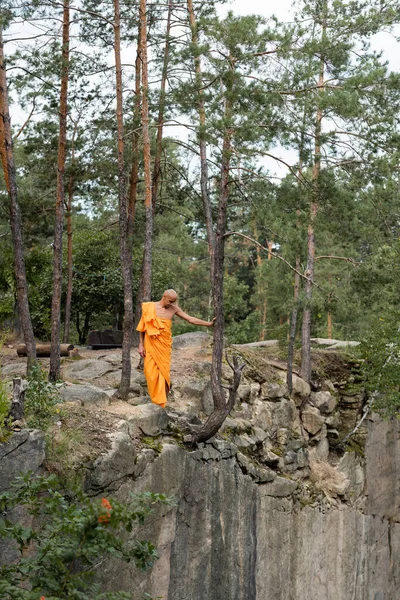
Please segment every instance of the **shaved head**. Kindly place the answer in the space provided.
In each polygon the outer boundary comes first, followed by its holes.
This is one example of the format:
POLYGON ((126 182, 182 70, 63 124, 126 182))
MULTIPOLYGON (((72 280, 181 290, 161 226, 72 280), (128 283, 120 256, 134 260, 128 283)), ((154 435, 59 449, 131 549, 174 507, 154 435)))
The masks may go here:
POLYGON ((177 295, 176 291, 172 289, 167 289, 163 294, 164 297, 168 297, 168 299, 172 301, 172 302, 176 300, 178 296, 177 295))

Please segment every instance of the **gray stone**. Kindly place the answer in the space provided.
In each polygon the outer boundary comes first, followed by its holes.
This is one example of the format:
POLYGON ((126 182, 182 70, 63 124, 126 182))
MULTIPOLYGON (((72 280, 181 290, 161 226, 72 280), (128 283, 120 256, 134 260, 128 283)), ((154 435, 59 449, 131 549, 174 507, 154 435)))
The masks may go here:
POLYGON ((42 464, 45 458, 45 437, 43 432, 38 430, 22 430, 13 434, 8 441, 0 444, 0 492, 5 492, 14 479, 19 475, 28 471, 36 472, 42 464))
POLYGON ((115 354, 105 355, 103 358, 103 360, 108 362, 112 364, 113 365, 120 365, 122 362, 122 353, 113 353, 115 354))
POLYGON ((253 430, 254 437, 256 438, 257 442, 264 442, 264 441, 268 436, 267 432, 262 429, 258 427, 254 427, 253 430))
POLYGON ((292 376, 292 387, 293 385, 292 394, 293 398, 296 404, 296 406, 300 406, 303 402, 305 400, 310 396, 311 390, 310 385, 306 382, 300 377, 294 374, 292 376))
POLYGON ((154 404, 147 404, 133 407, 128 419, 129 425, 129 433, 133 438, 141 435, 150 436, 157 436, 167 427, 169 420, 167 412, 162 408, 154 404), (134 411, 134 415, 132 415, 132 411, 134 411))
POLYGON ((206 348, 211 346, 213 338, 208 333, 197 331, 199 332, 192 332, 179 335, 173 338, 173 349, 199 348, 206 348))
POLYGON ((138 477, 144 472, 148 465, 152 463, 156 457, 156 452, 151 449, 143 449, 138 456, 137 456, 133 473, 135 477, 138 477))
POLYGON ((118 431, 106 435, 112 442, 112 448, 105 454, 98 457, 94 463, 94 468, 90 473, 86 484, 86 488, 92 490, 102 489, 110 487, 115 488, 117 483, 124 477, 135 474, 136 464, 136 451, 131 438, 128 434, 122 431, 118 431))
POLYGON ((131 386, 135 384, 139 384, 141 386, 147 386, 146 378, 145 378, 144 374, 138 371, 136 371, 132 370, 131 377, 131 386))
POLYGON ((336 398, 328 391, 321 391, 317 392, 311 393, 309 402, 319 410, 323 414, 329 414, 333 412, 336 408, 338 402, 336 398))
POLYGON ((249 460, 249 458, 244 455, 240 452, 238 452, 236 456, 237 461, 240 466, 245 474, 251 475, 252 477, 256 477, 257 473, 255 465, 249 460))
POLYGON ((68 365, 64 372, 64 379, 68 381, 83 380, 91 380, 102 376, 111 371, 116 369, 108 362, 104 360, 90 359, 83 359, 85 360, 76 361, 68 365))
POLYGON ((263 463, 273 468, 277 467, 280 459, 280 457, 268 448, 264 447, 263 450, 263 454, 261 460, 263 463))
POLYGON ((138 397, 136 396, 128 398, 127 402, 131 405, 134 406, 138 406, 151 403, 151 399, 150 396, 146 395, 144 396, 140 396, 138 397))
POLYGON ((207 361, 198 361, 200 362, 196 362, 193 366, 194 370, 201 375, 210 375, 211 371, 211 363, 207 361))
POLYGON ((240 428, 240 423, 235 419, 229 416, 225 419, 225 420, 220 430, 221 432, 222 433, 227 431, 231 431, 234 432, 239 430, 240 428))
POLYGON ((244 401, 247 402, 250 400, 251 394, 251 386, 248 384, 240 384, 237 391, 237 396, 240 401, 244 401))
POLYGON ((27 369, 27 362, 20 362, 18 363, 12 363, 6 364, 2 366, 0 372, 2 377, 6 380, 12 379, 17 376, 26 377, 27 369))
POLYGON ((288 394, 287 385, 271 382, 267 382, 261 385, 261 397, 267 399, 280 401, 278 400, 289 395, 288 394))
POLYGON ((213 438, 212 444, 216 450, 218 450, 220 454, 223 459, 227 459, 231 457, 236 455, 238 451, 237 447, 232 443, 227 441, 213 438))
POLYGON ((304 427, 306 431, 313 435, 317 434, 321 430, 324 420, 317 408, 310 405, 307 405, 302 412, 301 416, 301 420, 304 427))
POLYGON ((190 380, 185 382, 181 389, 182 395, 189 398, 192 398, 201 400, 203 395, 204 390, 209 382, 209 380, 205 379, 200 380, 196 379, 194 380, 190 380))
POLYGON ((248 400, 249 404, 253 405, 257 399, 261 388, 260 384, 256 382, 252 382, 250 385, 250 396, 248 400))
POLYGON ((271 496, 277 498, 282 498, 286 497, 291 496, 296 489, 298 484, 294 481, 280 476, 277 476, 273 482, 264 485, 261 490, 262 495, 271 496))
POLYGON ((203 453, 203 459, 208 461, 209 460, 213 460, 213 461, 221 459, 221 455, 219 451, 211 445, 208 445, 204 448, 203 453))
POLYGON ((350 501, 352 502, 358 499, 363 492, 365 480, 364 474, 364 470, 361 457, 354 452, 346 452, 340 460, 338 466, 339 470, 345 474, 350 483, 346 493, 350 501))
POLYGON ((90 384, 70 384, 72 385, 67 385, 60 388, 60 397, 65 402, 75 402, 84 405, 108 406, 110 403, 110 396, 102 389, 90 384))

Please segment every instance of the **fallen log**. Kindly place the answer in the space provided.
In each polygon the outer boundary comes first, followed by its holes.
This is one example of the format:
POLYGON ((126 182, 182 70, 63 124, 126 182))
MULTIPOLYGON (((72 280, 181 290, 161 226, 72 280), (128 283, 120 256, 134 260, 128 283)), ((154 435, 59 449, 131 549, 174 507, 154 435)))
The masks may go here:
MULTIPOLYGON (((49 357, 51 352, 51 343, 44 343, 42 344, 36 344, 36 352, 38 357, 49 357)), ((74 349, 74 346, 71 344, 60 344, 60 356, 68 356, 70 351, 74 349)), ((18 356, 27 356, 27 351, 25 344, 19 344, 17 347, 17 352, 18 356)))

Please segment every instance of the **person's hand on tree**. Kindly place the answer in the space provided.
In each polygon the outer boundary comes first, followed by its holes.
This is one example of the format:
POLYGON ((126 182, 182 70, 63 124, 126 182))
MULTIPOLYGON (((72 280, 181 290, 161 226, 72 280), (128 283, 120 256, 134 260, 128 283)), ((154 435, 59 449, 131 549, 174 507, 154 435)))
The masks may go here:
POLYGON ((216 319, 216 317, 215 317, 210 321, 208 326, 210 327, 214 326, 216 319))

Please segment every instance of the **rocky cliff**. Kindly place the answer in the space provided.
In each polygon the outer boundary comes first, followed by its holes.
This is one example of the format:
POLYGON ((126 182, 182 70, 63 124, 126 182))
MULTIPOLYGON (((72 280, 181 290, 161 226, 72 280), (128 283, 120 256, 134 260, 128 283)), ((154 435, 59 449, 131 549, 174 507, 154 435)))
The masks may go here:
MULTIPOLYGON (((204 418, 211 408, 208 382, 209 354, 205 338, 189 343, 187 338, 176 349, 174 387, 168 412, 146 402, 141 375, 135 373, 131 404, 122 407, 103 400, 92 409, 93 396, 68 390, 72 419, 81 403, 80 420, 86 414, 88 426, 84 450, 75 448, 75 465, 84 466, 84 485, 90 494, 113 495, 123 499, 133 491, 149 490, 162 492, 175 499, 175 505, 157 509, 140 532, 140 537, 149 539, 158 547, 160 558, 150 572, 143 574, 128 565, 107 564, 102 574, 105 590, 128 590, 134 600, 142 600, 144 592, 168 600, 393 600, 399 599, 400 567, 397 558, 400 547, 399 502, 400 441, 398 421, 384 422, 373 414, 344 449, 338 442, 358 421, 364 401, 356 361, 337 354, 320 352, 314 356, 315 370, 312 389, 296 375, 291 397, 286 390, 284 365, 268 349, 237 348, 247 363, 237 405, 217 437, 192 449, 183 443, 182 423, 204 418)), ((39 469, 44 457, 42 436, 36 432, 21 432, 1 447, 1 475, 4 489, 19 465, 39 469)), ((77 362, 66 367, 82 374, 90 365, 77 362)), ((228 386, 231 373, 227 367, 224 372, 228 386)), ((75 388, 85 380, 75 376, 75 388)), ((71 427, 67 418, 61 429, 71 427)))

